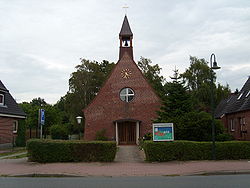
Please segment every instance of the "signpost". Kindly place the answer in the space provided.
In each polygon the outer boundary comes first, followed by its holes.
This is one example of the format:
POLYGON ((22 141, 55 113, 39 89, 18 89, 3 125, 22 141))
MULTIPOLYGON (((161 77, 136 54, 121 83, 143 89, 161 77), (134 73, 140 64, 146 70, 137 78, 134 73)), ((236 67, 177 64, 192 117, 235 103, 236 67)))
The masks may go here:
POLYGON ((38 117, 39 124, 40 128, 39 126, 40 130, 40 139, 42 139, 42 127, 44 126, 45 122, 45 110, 43 109, 39 109, 39 117, 38 115, 39 119, 38 117))
POLYGON ((153 141, 173 141, 174 139, 174 130, 173 123, 154 123, 153 126, 153 141))

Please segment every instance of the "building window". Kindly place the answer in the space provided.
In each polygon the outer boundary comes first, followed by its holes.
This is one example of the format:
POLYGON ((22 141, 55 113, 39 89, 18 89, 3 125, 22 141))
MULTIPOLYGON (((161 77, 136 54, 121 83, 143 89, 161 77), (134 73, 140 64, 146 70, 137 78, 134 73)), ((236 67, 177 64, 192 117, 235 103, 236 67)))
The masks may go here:
POLYGON ((4 105, 4 95, 2 94, 0 94, 0 105, 4 105))
POLYGON ((235 131, 235 124, 233 119, 230 119, 230 129, 232 132, 235 131))
POLYGON ((242 124, 245 125, 246 124, 245 117, 243 117, 242 120, 242 124))
POLYGON ((134 91, 130 88, 123 88, 120 92, 120 99, 125 102, 129 102, 133 100, 134 96, 134 91))
POLYGON ((241 138, 243 136, 245 136, 243 135, 247 133, 247 129, 245 119, 245 117, 241 117, 240 120, 240 132, 241 130, 240 134, 241 138))
POLYGON ((243 92, 238 96, 237 100, 239 100, 242 96, 244 92, 243 92))
POLYGON ((246 96, 247 98, 250 94, 250 90, 249 90, 246 96))
POLYGON ((245 125, 245 117, 241 117, 240 120, 240 125, 245 125))
POLYGON ((18 121, 16 119, 13 123, 13 133, 17 133, 18 127, 18 121))

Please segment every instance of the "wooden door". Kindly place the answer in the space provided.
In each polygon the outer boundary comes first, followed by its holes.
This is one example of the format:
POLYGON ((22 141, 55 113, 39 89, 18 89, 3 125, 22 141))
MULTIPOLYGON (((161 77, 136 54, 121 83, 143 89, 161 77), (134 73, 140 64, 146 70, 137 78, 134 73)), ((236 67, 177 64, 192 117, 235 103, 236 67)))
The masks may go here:
POLYGON ((123 122, 118 124, 118 132, 119 140, 119 144, 124 145, 132 145, 136 144, 136 123, 132 122, 123 122))

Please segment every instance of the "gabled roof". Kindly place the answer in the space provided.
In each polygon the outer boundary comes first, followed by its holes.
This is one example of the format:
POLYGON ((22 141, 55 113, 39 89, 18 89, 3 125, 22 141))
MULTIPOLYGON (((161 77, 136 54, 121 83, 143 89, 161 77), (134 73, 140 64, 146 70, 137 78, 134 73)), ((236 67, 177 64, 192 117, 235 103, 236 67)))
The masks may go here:
POLYGON ((216 118, 220 118, 223 114, 228 114, 242 111, 249 110, 250 110, 250 76, 238 94, 233 94, 229 97, 228 98, 221 101, 217 107, 215 111, 215 116, 216 118))
POLYGON ((7 92, 8 92, 8 91, 1 81, 0 79, 0 91, 7 92))
POLYGON ((133 34, 129 25, 129 23, 126 15, 125 15, 121 30, 119 34, 121 36, 133 36, 133 34))
POLYGON ((23 111, 18 105, 7 89, 0 80, 0 93, 4 94, 4 104, 2 107, 0 104, 0 116, 11 117, 25 118, 26 116, 26 115, 23 111))

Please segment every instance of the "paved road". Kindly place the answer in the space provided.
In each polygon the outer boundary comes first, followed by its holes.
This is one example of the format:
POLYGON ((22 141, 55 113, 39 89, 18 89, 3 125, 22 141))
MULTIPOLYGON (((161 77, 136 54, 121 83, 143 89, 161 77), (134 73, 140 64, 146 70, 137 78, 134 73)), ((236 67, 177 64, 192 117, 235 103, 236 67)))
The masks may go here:
POLYGON ((3 188, 61 188, 67 188, 71 187, 78 188, 118 188, 116 187, 123 188, 170 188, 214 188, 250 188, 250 175, 222 175, 220 176, 189 176, 167 177, 109 177, 91 177, 75 178, 71 177, 65 178, 26 178, 28 177, 22 178, 20 177, 16 178, 0 177, 0 187, 3 188))

